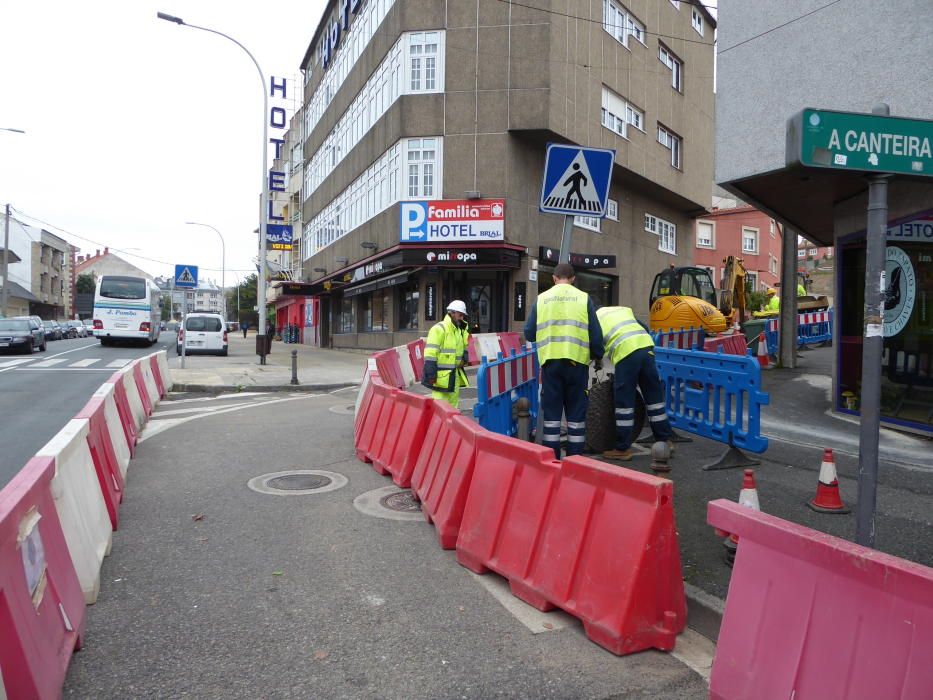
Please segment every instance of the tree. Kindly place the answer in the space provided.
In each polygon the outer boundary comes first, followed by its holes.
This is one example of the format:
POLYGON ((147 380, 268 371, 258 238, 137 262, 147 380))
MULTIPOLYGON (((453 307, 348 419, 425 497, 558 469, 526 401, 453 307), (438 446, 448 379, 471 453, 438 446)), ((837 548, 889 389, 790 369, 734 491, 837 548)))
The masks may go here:
POLYGON ((94 275, 90 273, 79 274, 76 280, 76 293, 80 294, 87 293, 93 294, 96 290, 96 281, 94 275))
MULTIPOLYGON (((244 320, 254 327, 258 326, 258 313, 253 309, 257 304, 257 288, 258 276, 255 274, 251 274, 243 280, 239 287, 239 307, 237 310, 237 319, 242 323, 244 320)), ((237 307, 236 294, 236 286, 233 291, 230 307, 237 307)))

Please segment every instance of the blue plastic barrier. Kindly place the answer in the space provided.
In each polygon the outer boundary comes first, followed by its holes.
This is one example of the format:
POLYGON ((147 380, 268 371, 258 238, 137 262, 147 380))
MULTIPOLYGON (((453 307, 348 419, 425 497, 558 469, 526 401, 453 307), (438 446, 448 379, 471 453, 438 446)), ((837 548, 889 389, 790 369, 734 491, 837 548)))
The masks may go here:
POLYGON ((698 348, 702 350, 706 335, 703 328, 692 328, 677 331, 673 330, 663 331, 656 331, 651 333, 653 339, 656 347, 668 347, 689 350, 698 348))
POLYGON ((667 348, 655 348, 657 369, 665 388, 666 411, 672 427, 726 444, 730 447, 720 460, 702 467, 706 470, 743 467, 759 463, 740 452, 739 447, 755 453, 762 453, 768 448, 768 439, 760 434, 760 408, 769 404, 769 395, 761 391, 761 368, 754 357, 667 348))
POLYGON ((508 357, 504 357, 500 351, 496 360, 489 361, 487 357, 482 357, 477 376, 478 401, 474 408, 474 415, 482 427, 490 431, 509 436, 517 436, 517 416, 513 416, 513 405, 521 397, 527 398, 530 403, 530 427, 535 428, 538 411, 538 392, 539 370, 536 349, 533 347, 517 353, 513 349, 508 357))
MULTIPOLYGON (((798 346, 804 346, 832 341, 834 312, 832 308, 826 311, 804 313, 798 314, 798 346)), ((779 351, 779 318, 768 319, 766 334, 769 355, 777 355, 779 351)))

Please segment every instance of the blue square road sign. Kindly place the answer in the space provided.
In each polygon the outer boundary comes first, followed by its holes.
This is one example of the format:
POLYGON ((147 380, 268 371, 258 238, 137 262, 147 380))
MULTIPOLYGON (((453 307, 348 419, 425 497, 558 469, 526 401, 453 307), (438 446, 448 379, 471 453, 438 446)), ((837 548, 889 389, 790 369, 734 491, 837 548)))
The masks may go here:
POLYGON ((614 149, 598 149, 552 143, 547 146, 546 159, 539 211, 546 213, 592 216, 602 218, 605 214, 615 154, 614 149))
POLYGON ((175 266, 174 284, 176 288, 188 288, 192 289, 197 288, 198 280, 198 266, 180 264, 175 266))

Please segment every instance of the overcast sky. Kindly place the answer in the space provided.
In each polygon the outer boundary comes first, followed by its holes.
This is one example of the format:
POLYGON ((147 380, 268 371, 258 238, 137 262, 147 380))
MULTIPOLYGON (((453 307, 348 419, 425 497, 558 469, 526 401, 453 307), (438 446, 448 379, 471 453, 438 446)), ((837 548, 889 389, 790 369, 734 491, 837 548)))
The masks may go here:
POLYGON ((266 75, 295 76, 326 0, 239 3, 217 0, 86 0, 10 0, 0 10, 0 127, 24 129, 25 135, 0 131, 0 204, 11 202, 17 218, 59 234, 87 253, 106 246, 153 275, 172 274, 175 262, 201 266, 201 276, 220 280, 221 254, 219 237, 209 229, 185 225, 186 220, 204 222, 220 230, 226 242, 227 285, 234 283, 233 271, 255 271, 251 260, 256 254, 261 165, 262 105, 258 73, 246 54, 233 43, 220 37, 156 19, 159 10, 231 35, 253 53, 266 75))

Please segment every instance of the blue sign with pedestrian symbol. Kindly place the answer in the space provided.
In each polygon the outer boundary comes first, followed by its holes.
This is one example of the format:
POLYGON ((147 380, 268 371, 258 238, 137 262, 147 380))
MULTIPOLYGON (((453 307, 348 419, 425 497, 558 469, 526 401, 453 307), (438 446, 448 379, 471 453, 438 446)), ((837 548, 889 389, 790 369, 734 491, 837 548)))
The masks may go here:
POLYGON ((548 144, 541 197, 539 208, 540 212, 573 215, 581 215, 601 218, 605 215, 615 151, 611 149, 598 149, 558 144, 548 144))
POLYGON ((175 265, 174 287, 179 288, 197 288, 198 278, 198 266, 186 265, 175 265))

